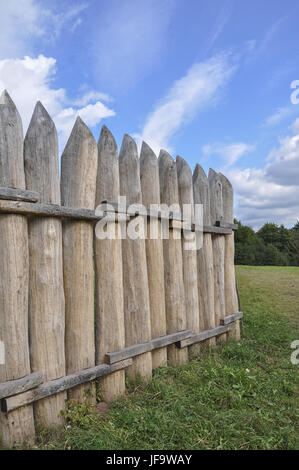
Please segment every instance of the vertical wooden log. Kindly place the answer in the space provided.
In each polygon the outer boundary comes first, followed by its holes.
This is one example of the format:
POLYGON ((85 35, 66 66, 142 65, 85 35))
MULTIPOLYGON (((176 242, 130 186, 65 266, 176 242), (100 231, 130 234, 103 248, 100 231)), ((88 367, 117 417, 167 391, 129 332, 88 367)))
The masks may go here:
MULTIPOLYGON (((225 306, 225 285, 224 281, 225 277, 224 269, 225 259, 225 239, 224 235, 214 235, 212 236, 214 268, 214 296, 215 316, 216 326, 220 325, 220 319, 225 317, 226 313, 225 306)), ((215 225, 216 221, 223 220, 223 208, 222 185, 219 175, 212 169, 210 169, 208 179, 209 179, 210 193, 210 201, 211 221, 212 225, 215 225)), ((226 332, 217 338, 217 341, 221 341, 226 340, 226 332)))
MULTIPOLYGON (((122 240, 118 238, 100 240, 95 235, 96 288, 96 361, 97 365, 103 363, 107 352, 125 348, 124 304, 123 291, 122 256, 122 240)), ((113 134, 103 125, 98 144, 98 163, 97 182, 96 207, 100 205, 103 200, 117 201, 119 196, 119 170, 118 149, 113 134)), ((111 401, 125 393, 125 371, 121 370, 101 379, 101 393, 104 400, 111 401)), ((111 226, 117 234, 117 226, 111 226)))
MULTIPOLYGON (((84 221, 70 221, 63 221, 63 265, 65 300, 65 313, 66 329, 65 333, 66 363, 66 370, 67 376, 82 369, 93 367, 95 363, 94 300, 95 296, 94 285, 93 244, 93 225, 84 221)), ((94 209, 95 205, 97 161, 98 157, 97 146, 93 136, 82 120, 78 117, 72 131, 61 158, 61 191, 62 205, 75 208, 81 208, 94 209)), ((68 391, 68 397, 81 402, 86 399, 91 403, 95 403, 95 383, 91 383, 78 386, 68 391)))
MULTIPOLYGON (((166 321, 165 300, 164 277, 163 244, 161 237, 161 221, 153 218, 147 224, 147 236, 146 243, 147 266, 149 289, 152 339, 166 335, 166 321), (157 235, 157 239, 151 239, 151 232, 157 235)), ((143 205, 148 209, 152 203, 160 207, 160 195, 159 172, 158 160, 155 154, 147 144, 143 141, 142 145, 140 159, 140 174, 143 205)), ((167 365, 167 348, 161 348, 152 352, 152 364, 153 368, 167 365)))
MULTIPOLYGON (((127 236, 122 242, 124 290, 124 303, 125 325, 126 347, 139 343, 147 342, 151 340, 150 308, 145 243, 144 239, 132 239, 127 236)), ((137 148, 136 144, 130 136, 125 135, 122 144, 119 157, 120 177, 120 196, 126 196, 128 205, 133 204, 141 204, 142 200, 138 154, 137 148)), ((128 374, 134 377, 137 374, 146 379, 151 378, 152 364, 151 352, 148 352, 135 358, 133 364, 128 370, 128 374)))
MULTIPOLYGON (((5 363, 0 365, 0 382, 17 379, 30 374, 30 368, 28 334, 28 294, 29 272, 28 238, 26 217, 19 215, 0 215, 0 340, 4 343, 5 363)), ((21 119, 15 105, 6 91, 0 96, 0 185, 25 189, 25 181, 23 157, 23 132, 21 119)), ((15 442, 22 443, 26 442, 33 443, 35 434, 32 404, 6 414, 0 412, 0 439, 5 447, 12 446, 15 442)))
MULTIPOLYGON (((229 315, 238 312, 238 298, 236 288, 236 284, 234 260, 234 253, 235 249, 234 242, 234 232, 231 233, 233 234, 225 236, 225 293, 226 315, 229 315)), ((232 224, 234 219, 233 214, 234 210, 233 203, 233 189, 230 182, 223 174, 219 173, 219 176, 222 184, 223 204, 223 211, 224 221, 232 224)), ((230 330, 227 334, 228 338, 234 338, 238 340, 240 339, 240 322, 238 319, 235 323, 234 329, 230 330)))
MULTIPOLYGON (((199 319, 200 315, 199 308, 198 285, 197 268, 197 250, 185 250, 185 241, 182 236, 183 275, 185 294, 186 316, 186 327, 194 333, 198 333, 200 330, 200 324, 199 319)), ((176 156, 176 162, 178 181, 179 199, 182 215, 183 213, 183 206, 189 204, 191 209, 190 214, 193 222, 194 218, 194 203, 193 188, 192 173, 191 169, 185 160, 179 156, 176 156)), ((195 344, 189 348, 190 352, 194 354, 198 353, 200 350, 200 344, 195 344)))
MULTIPOLYGON (((169 239, 163 239, 164 269, 165 295, 167 334, 174 333, 186 329, 186 315, 185 298, 183 274, 182 249, 181 240, 177 238, 176 232, 181 229, 172 229, 169 233, 169 239)), ((176 164, 173 159, 165 150, 161 150, 159 157, 159 173, 160 185, 161 203, 170 206, 174 204, 179 205, 178 185, 176 164)), ((168 360, 171 365, 185 364, 188 359, 188 348, 178 349, 175 345, 171 345, 168 349, 168 360)))
MULTIPOLYGON (((203 245, 201 249, 197 251, 198 288, 200 309, 200 326, 201 330, 204 330, 215 327, 214 289, 214 275, 213 256, 212 237, 210 233, 203 233, 203 245)), ((203 225, 211 225, 210 208, 210 192, 208 179, 202 167, 197 163, 193 176, 194 204, 203 204, 203 225)), ((215 338, 212 338, 206 341, 211 346, 216 344, 215 338)))
MULTIPOLYGON (((29 220, 29 245, 30 267, 29 297, 30 341, 30 349, 32 372, 42 372, 45 382, 65 375, 65 347, 64 343, 65 327, 65 305, 63 285, 62 250, 62 225, 60 220, 56 218, 49 218, 35 217, 29 220)), ((58 142, 56 129, 54 124, 44 107, 39 101, 35 108, 24 142, 25 173, 27 189, 39 192, 41 202, 60 204, 59 164, 58 155, 58 142)), ((52 397, 37 402, 34 406, 36 419, 44 425, 50 426, 62 423, 62 417, 58 415, 64 406, 67 393, 63 392, 52 397)))

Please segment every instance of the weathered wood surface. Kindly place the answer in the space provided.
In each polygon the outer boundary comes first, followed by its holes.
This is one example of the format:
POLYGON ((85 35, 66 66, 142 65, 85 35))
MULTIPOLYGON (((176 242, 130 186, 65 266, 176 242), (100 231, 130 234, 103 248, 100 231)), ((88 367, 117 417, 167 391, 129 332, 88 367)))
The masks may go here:
POLYGON ((226 325, 236 321, 242 318, 243 316, 243 314, 240 310, 239 312, 232 314, 220 320, 221 325, 226 325))
POLYGON ((29 375, 22 378, 6 382, 0 383, 0 399, 4 398, 21 393, 36 387, 43 382, 43 378, 42 374, 38 373, 34 373, 29 375))
MULTIPOLYGON (((231 223, 226 221, 216 221, 216 225, 217 227, 226 228, 234 230, 238 230, 238 224, 231 223)), ((221 179, 221 182, 223 177, 226 178, 220 172, 219 175, 221 179)), ((226 211, 224 209, 224 218, 225 216, 226 211)), ((224 199, 224 196, 223 197, 224 199)))
POLYGON ((144 203, 142 206, 136 205, 131 206, 127 204, 120 204, 115 201, 104 200, 102 206, 100 207, 104 210, 110 211, 112 206, 116 213, 126 214, 129 216, 134 217, 137 215, 141 215, 149 217, 155 217, 161 220, 173 220, 185 222, 184 221, 181 216, 181 214, 175 211, 168 211, 155 208, 157 207, 150 208, 146 208, 144 203))
POLYGON ((176 343, 177 347, 181 349, 181 348, 185 348, 188 346, 205 341, 209 339, 217 337, 222 336, 228 332, 229 330, 233 328, 233 323, 231 323, 224 326, 221 325, 214 328, 209 329, 194 335, 187 339, 185 339, 176 343))
MULTIPOLYGON (((145 241, 144 239, 132 239, 128 236, 122 242, 123 273, 124 285, 124 306, 126 346, 147 342, 151 341, 150 305, 149 296, 145 241)), ((127 196, 127 204, 142 204, 142 200, 138 154, 136 143, 126 134, 123 140, 119 158, 120 182, 120 196, 127 196)), ((132 367, 128 369, 128 373, 132 376, 138 374, 145 379, 150 379, 152 372, 152 360, 151 353, 146 353, 135 358, 132 367)), ((139 224, 139 230, 144 229, 144 219, 141 215, 134 220, 139 224)))
MULTIPOLYGON (((225 237, 225 295, 226 313, 227 315, 238 311, 238 297, 236 287, 236 282, 234 260, 235 251, 234 238, 234 231, 230 236, 225 237)), ((221 172, 219 175, 222 185, 223 211, 224 220, 232 224, 234 219, 233 212, 234 208, 233 195, 233 189, 231 183, 221 172)), ((228 338, 233 337, 238 340, 240 339, 240 322, 236 320, 234 329, 228 333, 228 338)))
POLYGON ((39 199, 39 194, 33 191, 24 190, 24 189, 0 187, 0 200, 14 200, 32 202, 37 202, 39 199))
MULTIPOLYGON (((200 329, 204 330, 216 327, 215 326, 214 290, 214 276, 213 255, 212 238, 211 233, 204 232, 202 249, 197 251, 198 288, 199 295, 200 317, 200 329)), ((211 222, 210 211, 210 191, 208 179, 202 167, 198 163, 194 169, 193 178, 194 204, 203 204, 203 222, 204 226, 210 226, 211 222)), ((215 345, 215 338, 211 338, 208 342, 209 345, 215 345)))
MULTIPOLYGON (((166 319, 165 298, 164 275, 163 246, 163 242, 161 238, 161 221, 157 218, 153 218, 147 224, 147 238, 145 243, 146 247, 147 265, 150 305, 151 331, 152 339, 166 335, 166 319)), ((157 212, 160 205, 160 194, 159 171, 158 160, 155 154, 147 144, 143 141, 140 156, 140 174, 143 205, 148 208, 153 204, 157 205, 157 212)), ((167 365, 167 348, 162 348, 152 352, 152 364, 153 368, 167 365)))
MULTIPOLYGON (((72 221, 66 220, 63 224, 63 266, 65 301, 65 317, 66 321, 65 340, 66 362, 66 375, 71 374, 79 370, 95 366, 95 344, 94 311, 95 283, 93 259, 93 226, 85 221, 72 221)), ((98 155, 97 146, 93 136, 82 120, 78 116, 61 158, 61 196, 63 205, 75 208, 85 208, 93 210, 95 206, 96 180, 98 155)), ((68 397, 82 403, 85 397, 90 402, 95 404, 95 384, 85 384, 69 390, 68 397)))
POLYGON ((132 359, 128 359, 111 365, 103 364, 90 368, 81 371, 67 376, 50 381, 39 386, 36 389, 17 395, 2 400, 1 407, 3 411, 10 414, 14 410, 25 405, 45 399, 45 398, 63 394, 68 390, 80 386, 96 379, 107 375, 119 370, 126 368, 132 364, 132 359))
POLYGON ((225 235, 229 235, 232 233, 232 229, 227 227, 221 227, 206 225, 204 225, 203 228, 203 232, 205 233, 214 234, 225 235))
MULTIPOLYGON (((0 222, 0 327, 0 340, 4 342, 5 352, 5 364, 0 364, 0 382, 4 382, 17 379, 30 374, 30 367, 28 333, 28 297, 29 267, 27 222, 26 218, 20 215, 0 215, 0 222)), ((15 105, 6 91, 0 96, 0 187, 16 187, 25 190, 25 181, 23 157, 23 132, 21 119, 15 105)), ((10 416, 0 413, 0 434, 3 446, 9 447, 16 441, 21 443, 34 441, 35 432, 32 405, 13 412, 10 416)))
MULTIPOLYGON (((197 256, 196 241, 196 236, 195 232, 191 235, 193 238, 193 242, 190 238, 190 231, 186 231, 188 238, 182 236, 183 275, 185 294, 186 316, 186 328, 192 331, 194 334, 200 332, 200 314, 198 290, 197 256), (194 249, 186 249, 186 243, 190 244, 194 244, 194 249)), ((178 182, 179 201, 182 215, 184 216, 183 209, 186 204, 190 209, 190 224, 194 219, 195 214, 194 209, 194 201, 193 188, 192 173, 191 169, 185 160, 179 156, 176 157, 176 162, 178 182)), ((198 353, 200 348, 196 345, 191 347, 191 353, 198 353)))
MULTIPOLYGON (((32 216, 66 218, 78 220, 84 220, 92 222, 96 222, 100 220, 104 217, 104 212, 111 212, 111 207, 115 207, 115 213, 127 215, 128 220, 132 217, 138 216, 140 211, 131 211, 127 208, 119 208, 117 203, 110 201, 105 201, 101 206, 101 210, 94 211, 82 208, 75 208, 52 204, 33 203, 24 201, 2 200, 0 199, 0 213, 9 213, 32 216)), ((164 211, 157 211, 153 210, 147 212, 147 217, 156 217, 160 220, 168 220, 171 222, 179 222, 182 229, 186 227, 186 221, 181 218, 175 213, 171 212, 168 214, 164 211)), ((229 224, 221 223, 222 227, 207 225, 203 225, 203 232, 208 233, 228 235, 231 234, 234 229, 235 224, 229 224)), ((198 228, 192 222, 192 231, 198 228)))
MULTIPOLYGON (((30 348, 32 372, 42 372, 45 382, 65 375, 65 303, 63 285, 62 246, 62 227, 60 219, 48 218, 35 217, 28 222, 29 240, 30 270, 29 295, 30 348)), ((39 192, 41 203, 61 204, 60 193, 58 147, 57 132, 54 124, 44 107, 39 101, 35 108, 24 142, 24 153, 26 184, 27 189, 39 192)), ((58 415, 65 405, 66 393, 62 393, 43 401, 36 403, 34 407, 36 418, 44 425, 49 426, 63 423, 62 417, 58 415)))
POLYGON ((106 363, 112 364, 125 359, 134 357, 147 352, 156 350, 160 348, 165 347, 192 336, 192 332, 190 330, 187 330, 156 338, 149 342, 141 344, 137 344, 133 346, 117 351, 111 352, 106 353, 106 363))
POLYGON ((45 204, 24 202, 4 201, 0 201, 0 213, 13 213, 23 215, 44 217, 67 218, 77 220, 84 220, 92 222, 98 221, 102 219, 104 215, 104 213, 97 211, 97 213, 93 210, 83 209, 79 209, 61 206, 56 204, 45 204))
MULTIPOLYGON (((96 282, 96 363, 101 365, 105 360, 106 351, 120 349, 125 347, 124 307, 123 286, 122 253, 122 241, 118 238, 100 240, 95 235, 94 244, 95 248, 96 282)), ((119 193, 119 165, 117 145, 113 136, 106 126, 103 125, 98 144, 98 165, 97 178, 96 207, 104 200, 117 200, 119 193)), ((125 370, 120 370, 101 380, 101 393, 104 400, 111 401, 125 393, 125 370)), ((118 230, 118 225, 113 222, 107 224, 107 230, 118 230)))
MULTIPOLYGON (((165 295, 167 335, 186 329, 186 314, 184 284, 183 273, 182 250, 180 235, 180 229, 174 229, 169 231, 169 239, 163 239, 164 269, 165 295)), ((176 165, 172 157, 166 151, 161 150, 159 157, 159 169, 160 193, 161 203, 166 204, 170 206, 174 204, 178 207, 176 211, 179 211, 179 199, 177 173, 176 165)), ((172 344, 168 349, 168 360, 170 365, 175 365, 187 363, 188 358, 188 350, 179 350, 172 344)))
MULTIPOLYGON (((225 237, 218 235, 212 235, 214 274, 214 298, 215 318, 216 326, 220 324, 220 319, 226 316, 225 293, 225 237)), ((208 178, 210 190, 210 207, 211 221, 212 225, 216 225, 216 221, 220 221, 224 220, 223 204, 222 185, 219 174, 212 169, 210 169, 208 178)), ((218 336, 217 340, 220 341, 226 340, 226 334, 218 336)))

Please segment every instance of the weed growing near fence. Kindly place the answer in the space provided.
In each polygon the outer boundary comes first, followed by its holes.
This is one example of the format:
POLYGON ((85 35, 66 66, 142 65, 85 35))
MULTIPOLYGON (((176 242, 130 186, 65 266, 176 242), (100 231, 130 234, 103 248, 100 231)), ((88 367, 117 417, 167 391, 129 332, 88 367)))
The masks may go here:
POLYGON ((211 352, 206 350, 186 366, 157 369, 150 384, 130 383, 130 393, 125 398, 114 403, 106 414, 101 416, 91 411, 88 407, 69 414, 69 419, 65 429, 58 432, 42 431, 39 436, 39 448, 104 449, 294 449, 299 447, 298 436, 296 432, 296 376, 299 367, 291 364, 290 357, 292 351, 290 345, 292 341, 299 338, 298 322, 299 268, 251 267, 237 267, 239 287, 244 315, 242 341, 220 345, 211 352))

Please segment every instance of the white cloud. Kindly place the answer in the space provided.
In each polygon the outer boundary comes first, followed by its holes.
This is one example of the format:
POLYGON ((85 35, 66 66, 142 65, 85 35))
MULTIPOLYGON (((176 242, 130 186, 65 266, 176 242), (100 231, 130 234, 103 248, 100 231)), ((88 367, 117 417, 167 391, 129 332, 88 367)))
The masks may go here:
POLYGON ((47 41, 56 39, 61 33, 63 29, 72 32, 81 24, 82 20, 80 14, 86 9, 88 5, 84 3, 77 4, 64 9, 63 13, 56 13, 49 8, 43 8, 42 3, 36 0, 10 0, 8 1, 0 0, 0 59, 23 57, 25 55, 32 55, 33 44, 35 39, 47 41))
POLYGON ((224 2, 222 6, 219 10, 217 15, 213 26, 211 29, 210 33, 207 38, 206 43, 205 52, 208 53, 212 48, 218 39, 221 35, 231 16, 232 9, 230 5, 224 2))
POLYGON ((208 144, 202 147, 202 151, 205 156, 217 155, 221 157, 224 161, 224 165, 223 170, 225 170, 232 165, 246 153, 251 152, 255 149, 255 145, 250 145, 243 142, 236 142, 231 144, 223 143, 218 143, 208 144))
POLYGON ((290 106, 281 107, 276 110, 272 115, 265 119, 264 123, 262 124, 266 127, 273 127, 279 124, 284 120, 293 116, 299 113, 299 108, 294 105, 288 105, 290 106))
POLYGON ((17 57, 23 54, 28 46, 29 39, 33 36, 41 36, 43 32, 39 22, 40 16, 40 12, 39 8, 34 0, 9 0, 9 1, 0 1, 0 58, 17 57))
POLYGON ((56 60, 52 58, 48 58, 41 55, 36 58, 25 57, 24 59, 8 59, 0 61, 0 90, 7 89, 17 106, 22 117, 25 132, 28 126, 35 104, 38 100, 41 101, 53 119, 60 135, 60 147, 62 148, 68 137, 77 115, 80 115, 85 122, 92 127, 96 126, 103 118, 114 116, 115 112, 99 101, 99 97, 104 97, 101 93, 94 91, 85 94, 81 99, 79 98, 72 103, 68 98, 64 89, 55 89, 52 85, 52 80, 56 71, 56 60))
POLYGON ((45 29, 47 29, 47 33, 53 41, 58 37, 59 37, 66 25, 70 25, 69 30, 73 33, 82 23, 82 19, 79 15, 88 8, 88 3, 81 3, 76 5, 71 6, 67 9, 65 9, 60 13, 55 13, 54 11, 47 9, 42 10, 42 17, 43 15, 45 29))
POLYGON ((291 226, 295 224, 299 217, 299 134, 292 136, 288 136, 280 140, 280 144, 278 148, 271 150, 267 158, 268 163, 262 169, 248 168, 244 170, 238 169, 231 170, 228 175, 235 189, 237 205, 236 206, 236 216, 246 223, 251 225, 256 229, 266 222, 284 223, 286 225, 291 226))
POLYGON ((174 83, 165 97, 159 102, 154 110, 148 117, 140 135, 136 135, 136 139, 146 141, 153 149, 157 154, 161 148, 170 150, 169 146, 171 137, 178 131, 180 127, 188 122, 194 117, 196 113, 216 102, 219 96, 219 92, 227 82, 235 70, 235 66, 229 64, 227 55, 220 55, 200 63, 196 63, 187 71, 186 75, 174 83))
POLYGON ((292 129, 293 133, 295 134, 299 134, 299 118, 297 118, 293 124, 292 129))
POLYGON ((107 102, 111 102, 113 101, 112 97, 107 94, 99 92, 93 91, 91 91, 86 93, 81 97, 75 100, 73 100, 73 105, 79 106, 83 106, 87 105, 90 101, 99 100, 107 102))
POLYGON ((266 32, 263 38, 259 41, 255 40, 251 41, 251 53, 247 60, 247 62, 257 59, 264 55, 269 49, 273 47, 273 40, 276 35, 283 24, 288 18, 286 14, 284 17, 280 17, 266 32))
POLYGON ((82 108, 76 109, 72 107, 64 109, 60 112, 54 117, 55 123, 65 141, 69 134, 78 114, 82 119, 88 126, 93 127, 97 125, 103 118, 111 117, 115 115, 115 112, 111 109, 107 108, 104 104, 98 101, 94 104, 90 104, 82 108))

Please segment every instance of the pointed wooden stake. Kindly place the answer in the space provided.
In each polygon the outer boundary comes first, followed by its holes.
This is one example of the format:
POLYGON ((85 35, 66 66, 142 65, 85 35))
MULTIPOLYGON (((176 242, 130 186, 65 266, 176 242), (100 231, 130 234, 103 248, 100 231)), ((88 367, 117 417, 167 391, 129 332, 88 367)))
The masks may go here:
MULTIPOLYGON (((128 235, 122 242, 124 290, 124 306, 125 324, 126 346, 130 346, 140 343, 149 342, 151 338, 150 311, 150 307, 145 244, 145 239, 130 239, 128 235)), ((120 196, 127 196, 127 204, 141 204, 142 200, 138 154, 136 144, 130 136, 125 135, 123 140, 119 158, 120 180, 120 196)), ((151 378, 152 366, 151 352, 148 352, 135 358, 133 364, 128 370, 128 374, 134 377, 137 374, 146 379, 151 378)))
MULTIPOLYGON (((164 278, 163 245, 161 237, 161 221, 157 219, 151 219, 147 224, 147 233, 146 248, 150 303, 152 339, 166 335, 166 320, 165 301, 164 278), (157 235, 157 239, 151 238, 151 233, 157 235)), ((140 174, 142 194, 142 200, 145 207, 149 208, 152 203, 160 207, 160 196, 159 173, 158 159, 150 147, 143 141, 140 156, 140 174)), ((167 348, 162 348, 152 352, 152 360, 153 368, 167 365, 167 348)))
MULTIPOLYGON (((201 330, 206 330, 215 327, 214 296, 214 278, 213 259, 212 236, 210 233, 203 233, 203 247, 197 253, 198 286, 200 309, 200 326, 201 330)), ((198 164, 197 164, 194 171, 193 178, 194 204, 203 204, 203 225, 211 225, 210 210, 210 196, 209 183, 206 175, 202 167, 198 164)), ((215 338, 210 338, 206 343, 212 346, 216 344, 215 338)))
MULTIPOLYGON (((225 240, 223 235, 212 235, 214 270, 214 296, 215 316, 216 326, 220 326, 220 319, 225 317, 226 313, 225 306, 225 286, 224 282, 225 276, 224 268, 225 258, 225 240)), ((217 221, 223 220, 223 205, 222 184, 218 173, 211 169, 210 168, 208 179, 209 179, 210 193, 210 201, 211 221, 212 225, 215 225, 217 221)), ((218 336, 217 341, 222 341, 226 340, 226 334, 218 336)))
MULTIPOLYGON (((186 315, 185 298, 183 274, 182 249, 181 240, 176 237, 175 231, 181 229, 172 229, 169 234, 169 239, 163 239, 164 266, 164 270, 166 309, 167 335, 173 333, 186 329, 186 315)), ((159 173, 160 183, 161 203, 166 204, 170 206, 174 204, 179 205, 179 197, 176 165, 173 159, 165 150, 161 150, 159 157, 159 173)), ((187 363, 188 358, 188 349, 179 349, 173 345, 168 348, 168 358, 170 365, 175 365, 187 363)))
MULTIPOLYGON (((237 313, 238 309, 238 298, 236 288, 236 284, 234 260, 234 254, 235 250, 234 241, 234 230, 232 234, 225 236, 225 292, 226 316, 237 313)), ((234 219, 233 214, 233 189, 230 182, 223 174, 219 173, 219 175, 222 185, 223 203, 224 221, 232 224, 234 219)), ((238 340, 240 339, 240 321, 237 320, 233 329, 228 332, 228 338, 234 338, 238 340)))
MULTIPOLYGON (((29 305, 31 355, 32 372, 42 372, 45 382, 65 375, 65 303, 63 285, 62 252, 62 228, 61 221, 55 218, 44 218, 36 217, 29 221, 29 243, 30 265, 29 305)), ((60 204, 59 164, 58 157, 58 144, 56 127, 45 109, 39 101, 35 108, 24 142, 25 173, 27 189, 37 191, 40 195, 40 202, 60 204)), ((64 392, 56 396, 40 401, 34 405, 36 417, 43 425, 50 426, 63 423, 63 419, 59 414, 65 405, 66 393, 64 392)))
MULTIPOLYGON (((0 364, 0 382, 4 382, 17 379, 30 374, 29 348, 28 337, 28 278, 29 272, 27 218, 20 215, 0 215, 0 231, 1 237, 0 252, 0 340, 4 342, 5 354, 5 364, 0 364)), ((23 158, 23 133, 21 119, 15 105, 6 91, 0 97, 0 185, 25 189, 25 182, 23 158)), ((22 443, 32 443, 35 435, 32 404, 6 415, 0 412, 0 438, 4 446, 12 446, 15 442, 22 443)))
MULTIPOLYGON (((124 306, 122 264, 122 240, 117 238, 101 240, 95 236, 96 286, 96 364, 102 364, 105 360, 105 355, 110 351, 116 351, 125 347, 124 306)), ((117 201, 119 196, 119 171, 118 148, 113 136, 107 127, 103 125, 98 144, 98 157, 97 186, 96 207, 100 205, 103 200, 117 201)), ((125 370, 120 370, 102 379, 100 384, 103 400, 112 401, 125 393, 125 370)), ((110 230, 118 231, 112 222, 110 230)))
POLYGON ((18 111, 8 92, 5 90, 0 97, 0 127, 1 131, 0 136, 0 186, 7 187, 11 187, 19 189, 25 189, 25 181, 23 156, 23 132, 22 121, 18 111))
MULTIPOLYGON (((93 227, 90 223, 83 221, 63 221, 63 263, 66 323, 66 374, 69 375, 83 369, 92 368, 95 364, 94 298, 93 235, 93 227)), ((75 208, 94 209, 95 205, 96 180, 98 155, 97 146, 93 136, 82 120, 78 116, 64 151, 61 160, 61 189, 62 205, 75 208)), ((83 403, 85 396, 89 403, 95 403, 95 383, 89 383, 77 387, 68 391, 68 397, 83 403)))
MULTIPOLYGON (((185 250, 185 241, 182 237, 183 274, 185 291, 186 313, 186 328, 192 331, 195 334, 200 332, 200 316, 198 290, 197 263, 197 250, 185 250)), ((176 163, 178 178, 179 199, 182 213, 184 204, 191 206, 191 211, 192 221, 194 218, 194 203, 193 190, 192 173, 191 169, 185 160, 178 155, 176 158, 176 163)), ((191 353, 196 355, 200 350, 200 345, 197 344, 189 347, 191 353)))

